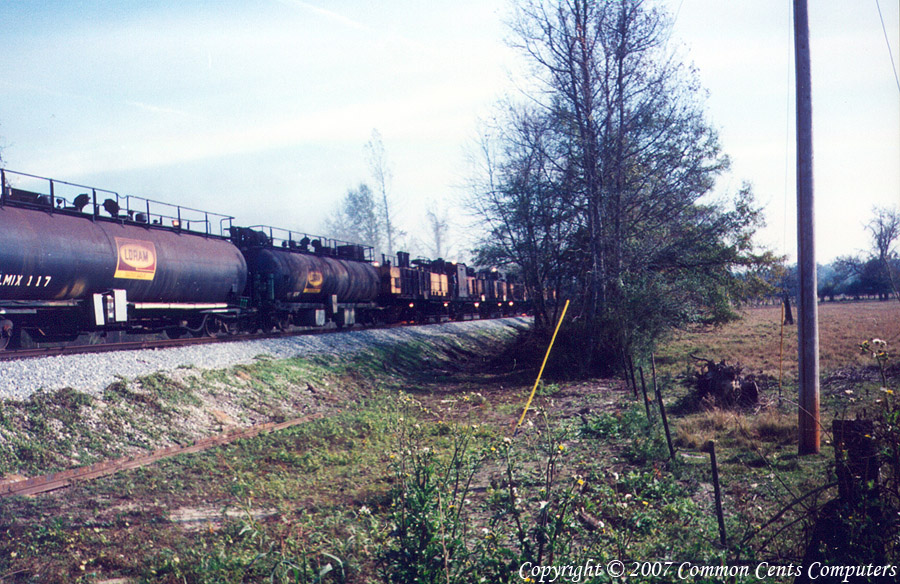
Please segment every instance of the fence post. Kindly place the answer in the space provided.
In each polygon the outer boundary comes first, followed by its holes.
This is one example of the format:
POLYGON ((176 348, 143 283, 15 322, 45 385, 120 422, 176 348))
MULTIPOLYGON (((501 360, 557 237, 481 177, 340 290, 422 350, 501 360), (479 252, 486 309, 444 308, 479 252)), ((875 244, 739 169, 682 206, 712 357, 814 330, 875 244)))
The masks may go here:
POLYGON ((703 446, 703 451, 708 452, 710 456, 715 499, 716 511, 718 523, 721 544, 723 548, 727 547, 727 540, 724 522, 721 494, 715 449, 715 440, 710 440, 703 446))
POLYGON ((644 403, 647 417, 648 421, 652 424, 653 420, 652 421, 651 415, 644 374, 642 366, 639 366, 638 369, 641 381, 642 390, 644 403))
POLYGON ((653 353, 651 353, 651 364, 654 389, 659 406, 664 429, 671 460, 675 460, 676 456, 670 433, 667 417, 664 404, 660 390, 658 385, 655 364, 655 357, 653 353))
POLYGON ((628 371, 625 373, 630 375, 631 383, 633 390, 633 394, 634 398, 638 398, 638 392, 635 375, 634 366, 632 358, 630 354, 626 353, 625 355, 626 363, 628 371))

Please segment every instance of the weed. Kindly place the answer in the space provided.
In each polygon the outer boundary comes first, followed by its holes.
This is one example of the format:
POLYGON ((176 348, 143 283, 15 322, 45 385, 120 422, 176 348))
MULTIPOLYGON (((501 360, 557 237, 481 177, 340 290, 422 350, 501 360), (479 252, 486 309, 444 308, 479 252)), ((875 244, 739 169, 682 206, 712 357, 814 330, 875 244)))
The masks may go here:
MULTIPOLYGON (((4 407, 0 426, 0 455, 11 470, 59 463, 62 446, 85 457, 128 444, 151 448, 167 442, 194 406, 193 396, 243 421, 284 416, 313 404, 327 404, 330 417, 77 487, 63 497, 5 501, 0 511, 0 575, 24 569, 22 579, 58 582, 124 577, 148 582, 339 581, 364 582, 516 582, 521 566, 637 561, 652 558, 709 565, 800 561, 808 518, 833 491, 825 459, 798 458, 793 452, 795 415, 784 406, 737 414, 712 410, 670 414, 682 449, 717 439, 729 548, 719 549, 708 457, 690 453, 670 463, 657 423, 648 423, 644 410, 606 381, 581 385, 550 383, 541 388, 536 409, 516 437, 503 440, 506 423, 518 418, 529 385, 501 393, 495 380, 481 371, 474 376, 445 356, 483 351, 481 345, 448 343, 439 351, 429 339, 406 347, 384 346, 346 358, 268 359, 218 372, 182 371, 174 379, 120 380, 90 402, 80 395, 40 396, 36 404, 4 407), (92 429, 92 440, 60 436, 73 424, 92 429), (176 520, 181 509, 202 511, 203 521, 176 520), (11 448, 30 449, 21 455, 42 461, 26 467, 11 448), (154 400, 170 413, 159 417, 144 400, 154 400), (54 401, 69 404, 64 414, 54 401)), ((895 410, 894 397, 873 385, 868 399, 857 388, 847 409, 865 407, 871 414, 895 410)), ((742 351, 753 351, 753 335, 769 334, 754 328, 742 341, 742 351)), ((656 364, 671 370, 681 364, 661 357, 656 364)), ((893 456, 888 442, 881 456, 893 456)), ((672 581, 651 576, 640 581, 672 581)))
POLYGON ((549 396, 553 396, 559 393, 562 389, 560 385, 556 383, 545 383, 541 381, 538 386, 536 393, 537 396, 545 397, 549 396))
POLYGON ((631 436, 643 432, 647 429, 647 422, 644 411, 637 407, 631 407, 623 412, 618 410, 613 413, 605 412, 584 421, 581 431, 584 435, 593 437, 614 439, 624 436, 631 436))

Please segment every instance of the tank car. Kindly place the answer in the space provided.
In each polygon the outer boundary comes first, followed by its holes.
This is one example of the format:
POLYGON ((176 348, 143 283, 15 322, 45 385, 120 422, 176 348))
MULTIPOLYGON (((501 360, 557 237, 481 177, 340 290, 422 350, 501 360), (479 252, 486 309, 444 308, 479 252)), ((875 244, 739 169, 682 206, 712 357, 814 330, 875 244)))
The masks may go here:
POLYGON ((292 324, 304 326, 321 326, 330 321, 341 327, 375 320, 380 281, 379 273, 372 261, 372 248, 265 226, 248 227, 235 227, 231 229, 232 240, 245 256, 248 265, 249 281, 247 292, 253 306, 260 311, 261 320, 271 326, 286 328, 292 324))
POLYGON ((525 288, 507 280, 497 270, 478 271, 457 262, 411 258, 402 251, 389 261, 374 263, 372 248, 265 226, 233 227, 231 217, 65 182, 0 169, 0 230, 6 241, 0 248, 0 350, 22 329, 40 340, 72 340, 81 332, 113 331, 215 334, 236 329, 249 330, 335 324, 340 327, 361 323, 410 321, 425 322, 499 316, 521 310, 525 288))
POLYGON ((220 215, 50 179, 0 169, 0 231, 5 239, 0 249, 0 310, 3 347, 20 327, 45 340, 69 339, 86 330, 154 330, 184 328, 208 332, 227 326, 247 282, 247 265, 241 253, 220 231, 232 218, 220 215), (65 194, 82 192, 68 199, 65 194))

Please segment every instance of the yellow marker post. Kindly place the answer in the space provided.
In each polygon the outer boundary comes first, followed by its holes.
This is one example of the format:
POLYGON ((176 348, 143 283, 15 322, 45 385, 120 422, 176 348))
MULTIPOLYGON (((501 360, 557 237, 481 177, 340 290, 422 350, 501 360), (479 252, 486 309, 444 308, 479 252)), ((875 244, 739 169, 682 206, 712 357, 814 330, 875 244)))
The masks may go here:
POLYGON ((516 424, 514 430, 514 436, 518 429, 518 428, 523 422, 535 394, 543 372, 562 322, 565 316, 570 301, 567 299, 560 317, 553 334, 542 364, 533 388, 520 418, 516 424))

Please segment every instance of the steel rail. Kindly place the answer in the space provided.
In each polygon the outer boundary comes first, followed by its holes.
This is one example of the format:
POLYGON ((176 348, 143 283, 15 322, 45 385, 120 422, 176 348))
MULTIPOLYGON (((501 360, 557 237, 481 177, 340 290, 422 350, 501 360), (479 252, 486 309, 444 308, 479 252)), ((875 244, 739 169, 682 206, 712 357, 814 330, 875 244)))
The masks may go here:
POLYGON ((281 430, 325 417, 324 413, 318 413, 281 422, 268 422, 241 429, 219 433, 199 440, 188 446, 175 446, 165 447, 144 455, 130 456, 100 462, 89 465, 16 481, 0 482, 0 498, 15 496, 31 496, 68 487, 78 483, 114 474, 121 471, 142 467, 176 455, 200 452, 216 446, 227 444, 240 439, 255 437, 261 433, 281 430))
MULTIPOLYGON (((223 342, 238 342, 292 337, 296 336, 338 333, 359 330, 379 330, 411 326, 424 326, 456 321, 445 321, 437 320, 433 322, 405 322, 337 328, 300 328, 290 331, 279 331, 260 333, 241 333, 210 337, 204 336, 173 339, 141 340, 114 343, 80 344, 8 350, 0 350, 0 362, 43 357, 134 350, 161 349, 184 346, 208 344, 223 342)), ((471 320, 497 320, 492 318, 471 320)))

